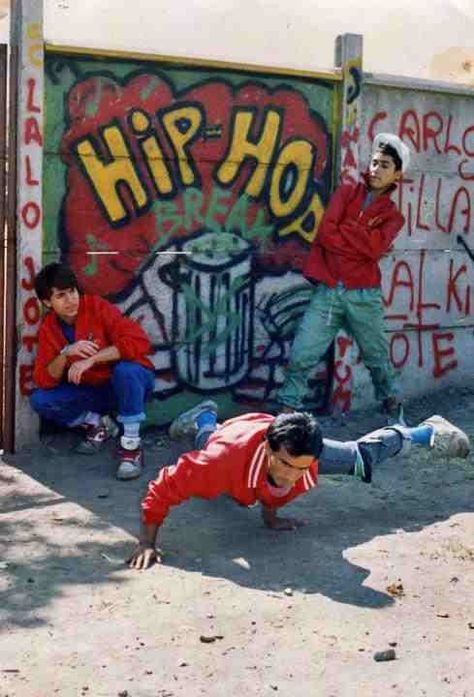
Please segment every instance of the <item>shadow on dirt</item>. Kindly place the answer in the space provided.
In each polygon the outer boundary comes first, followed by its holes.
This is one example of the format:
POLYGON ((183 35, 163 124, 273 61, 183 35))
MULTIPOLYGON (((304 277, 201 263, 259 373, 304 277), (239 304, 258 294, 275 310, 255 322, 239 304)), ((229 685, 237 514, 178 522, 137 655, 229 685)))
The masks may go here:
MULTIPOLYGON (((433 459, 429 451, 415 449, 409 457, 396 458, 380 467, 371 486, 356 482, 349 477, 323 477, 319 488, 287 507, 288 514, 310 519, 309 525, 291 533, 274 533, 263 528, 258 508, 244 509, 225 497, 213 501, 193 500, 172 511, 162 529, 159 541, 166 553, 164 563, 174 568, 228 580, 243 587, 281 594, 286 587, 309 594, 320 594, 335 601, 362 607, 383 608, 394 602, 390 596, 363 584, 371 570, 354 565, 344 555, 347 550, 398 530, 416 531, 460 512, 474 511, 473 460, 445 462, 433 459)), ((139 504, 148 480, 155 476, 160 466, 173 462, 184 448, 156 446, 156 435, 148 435, 146 470, 141 480, 125 483, 114 480, 115 465, 111 448, 98 455, 86 457, 71 453, 71 435, 54 436, 33 452, 23 452, 9 458, 9 462, 31 477, 39 491, 29 495, 18 489, 10 474, 0 474, 2 517, 0 531, 3 546, 35 544, 45 551, 35 558, 9 564, 6 583, 0 590, 0 604, 10 621, 20 625, 36 624, 35 612, 65 591, 67 584, 116 583, 133 583, 136 573, 128 570, 122 562, 132 550, 139 523, 139 504), (63 542, 54 545, 43 531, 41 522, 46 510, 52 518, 52 524, 64 526, 63 542), (78 516, 69 514, 64 518, 64 504, 72 504, 78 516)), ((330 437, 354 437, 378 425, 373 416, 351 421, 351 429, 328 421, 324 429, 330 437)), ((460 426, 474 424, 474 403, 466 396, 464 405, 457 403, 463 414, 460 426)))

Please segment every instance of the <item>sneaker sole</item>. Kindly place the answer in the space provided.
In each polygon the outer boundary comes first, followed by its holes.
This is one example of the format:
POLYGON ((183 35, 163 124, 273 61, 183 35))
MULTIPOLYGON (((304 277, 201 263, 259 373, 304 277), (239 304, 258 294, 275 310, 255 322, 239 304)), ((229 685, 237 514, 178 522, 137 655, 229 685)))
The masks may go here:
POLYGON ((448 457, 454 457, 465 458, 469 455, 471 447, 469 438, 463 430, 453 424, 443 417, 435 415, 421 423, 433 426, 433 450, 448 457), (436 432, 437 426, 450 429, 447 433, 440 432, 436 432))
POLYGON ((143 468, 142 466, 138 467, 133 471, 122 473, 120 471, 120 465, 117 471, 116 475, 116 479, 122 481, 126 481, 138 478, 141 475, 143 468))
POLYGON ((140 456, 133 460, 129 460, 125 459, 119 461, 119 465, 116 472, 116 479, 123 481, 130 480, 138 478, 141 474, 143 470, 144 466, 144 460, 145 458, 143 450, 141 450, 140 456), (127 469, 121 472, 121 467, 126 467, 127 469))
POLYGON ((93 455, 99 452, 102 448, 105 442, 105 441, 100 442, 102 443, 95 444, 83 442, 79 443, 74 449, 74 452, 85 455, 93 455))
POLYGON ((198 405, 179 415, 171 424, 168 432, 171 439, 176 440, 190 434, 195 426, 195 421, 199 414, 207 410, 211 410, 217 413, 217 405, 213 400, 208 400, 198 404, 198 405))

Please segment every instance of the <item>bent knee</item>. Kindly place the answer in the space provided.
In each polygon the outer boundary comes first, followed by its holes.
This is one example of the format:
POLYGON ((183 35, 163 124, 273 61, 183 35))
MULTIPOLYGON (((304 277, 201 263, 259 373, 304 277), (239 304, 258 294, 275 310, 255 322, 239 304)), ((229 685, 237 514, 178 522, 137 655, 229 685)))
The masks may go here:
POLYGON ((118 361, 113 368, 113 374, 114 378, 122 379, 127 378, 131 376, 136 376, 142 370, 142 366, 138 363, 131 361, 118 361))
POLYGON ((127 374, 131 372, 135 372, 139 368, 139 364, 135 362, 131 361, 122 360, 117 362, 114 366, 113 371, 116 374, 127 374))
POLYGON ((39 388, 35 390, 29 397, 30 405, 35 412, 41 412, 47 405, 49 401, 49 391, 39 388))

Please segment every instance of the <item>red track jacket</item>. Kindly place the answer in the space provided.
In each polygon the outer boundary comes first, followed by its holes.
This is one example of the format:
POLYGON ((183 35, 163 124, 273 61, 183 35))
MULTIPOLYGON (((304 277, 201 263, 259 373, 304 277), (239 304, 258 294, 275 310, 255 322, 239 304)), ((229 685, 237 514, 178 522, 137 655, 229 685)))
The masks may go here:
POLYGON ((267 481, 268 462, 265 452, 265 434, 274 417, 264 413, 251 413, 231 419, 225 422, 211 435, 205 449, 192 451, 181 456, 176 465, 164 467, 160 472, 158 478, 149 484, 148 492, 142 503, 143 519, 144 524, 161 524, 169 512, 170 507, 177 505, 193 497, 211 499, 223 494, 229 495, 242 505, 249 506, 259 501, 269 507, 280 507, 315 486, 317 482, 318 461, 314 460, 311 466, 289 491, 282 496, 277 495, 267 481))
POLYGON ((380 196, 364 210, 363 205, 368 190, 366 182, 355 185, 344 184, 335 191, 321 222, 317 235, 312 245, 303 273, 309 280, 321 282, 332 288, 340 281, 349 289, 380 287, 381 277, 378 261, 389 249, 404 223, 404 218, 390 197, 390 192, 380 196))
MULTIPOLYGON (((153 365, 147 356, 151 349, 149 340, 143 329, 135 322, 123 316, 115 306, 98 296, 81 295, 78 315, 75 325, 75 341, 91 339, 98 344, 99 350, 113 345, 119 350, 121 359, 138 362, 145 367, 153 369, 153 365)), ((38 351, 34 367, 33 378, 37 386, 44 389, 56 387, 61 381, 55 379, 49 374, 47 367, 67 343, 56 314, 50 310, 45 317, 40 328, 38 338, 38 351)), ((108 381, 111 376, 111 365, 105 364, 98 364, 84 374, 81 383, 95 385, 108 381)), ((75 357, 70 359, 70 363, 82 359, 75 357)))

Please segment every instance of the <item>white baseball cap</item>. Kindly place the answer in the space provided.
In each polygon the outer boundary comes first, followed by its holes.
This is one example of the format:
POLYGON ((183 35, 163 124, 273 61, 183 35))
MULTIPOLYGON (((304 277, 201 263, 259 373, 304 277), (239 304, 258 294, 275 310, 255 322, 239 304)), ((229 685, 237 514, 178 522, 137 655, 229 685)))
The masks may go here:
POLYGON ((398 154, 402 163, 402 172, 406 171, 409 165, 410 159, 410 150, 406 144, 396 135, 391 133, 378 133, 374 139, 373 144, 373 151, 377 150, 384 145, 390 145, 398 154))

